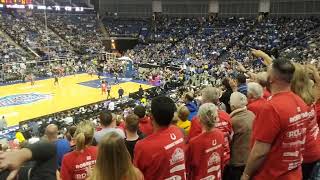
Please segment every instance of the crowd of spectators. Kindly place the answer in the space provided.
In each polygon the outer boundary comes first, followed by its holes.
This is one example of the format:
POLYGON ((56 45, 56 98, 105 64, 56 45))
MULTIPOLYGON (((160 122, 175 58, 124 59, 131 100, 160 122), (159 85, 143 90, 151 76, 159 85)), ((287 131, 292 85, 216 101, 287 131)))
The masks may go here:
MULTIPOLYGON (((137 64, 145 64, 151 67, 139 68, 137 77, 158 86, 148 95, 138 95, 135 101, 130 98, 102 102, 48 117, 23 125, 15 135, 14 145, 4 153, 0 153, 0 169, 7 169, 0 176, 9 176, 24 172, 20 167, 25 161, 32 160, 36 161, 29 176, 32 179, 48 177, 55 179, 90 179, 101 180, 111 176, 117 179, 193 179, 224 179, 228 180, 271 179, 299 179, 314 180, 319 179, 320 173, 319 121, 320 107, 319 99, 320 95, 319 54, 318 49, 319 39, 318 33, 319 19, 263 19, 258 21, 244 18, 233 18, 222 20, 212 20, 201 18, 161 18, 154 22, 154 29, 144 38, 144 42, 125 53, 137 64), (21 132, 27 130, 31 135, 26 139, 21 132), (48 143, 54 143, 55 147, 43 150, 44 145, 50 147, 48 143)), ((137 36, 137 28, 133 26, 122 27, 115 24, 115 33, 128 33, 137 36), (131 31, 125 28, 136 29, 131 31)), ((113 71, 107 63, 105 69, 109 72, 113 71)))

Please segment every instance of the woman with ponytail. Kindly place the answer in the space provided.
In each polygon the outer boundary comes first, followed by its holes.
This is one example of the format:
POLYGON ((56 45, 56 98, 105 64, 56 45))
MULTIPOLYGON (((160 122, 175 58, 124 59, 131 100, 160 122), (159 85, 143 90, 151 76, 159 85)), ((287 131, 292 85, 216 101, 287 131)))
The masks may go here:
POLYGON ((93 167, 96 163, 97 152, 97 148, 95 146, 91 146, 92 141, 94 133, 94 127, 92 123, 88 121, 84 121, 79 123, 73 137, 76 144, 76 149, 73 151, 67 154, 63 157, 61 169, 61 180, 85 180, 93 167))

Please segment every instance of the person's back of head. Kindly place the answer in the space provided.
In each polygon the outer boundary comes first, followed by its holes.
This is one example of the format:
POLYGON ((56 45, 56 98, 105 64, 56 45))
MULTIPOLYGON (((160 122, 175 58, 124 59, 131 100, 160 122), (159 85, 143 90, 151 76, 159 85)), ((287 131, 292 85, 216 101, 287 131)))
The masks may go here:
POLYGON ((275 78, 283 83, 290 84, 293 78, 294 72, 295 72, 295 68, 293 64, 288 60, 284 59, 278 59, 274 61, 272 65, 272 73, 274 77, 275 78))
POLYGON ((129 114, 125 119, 125 126, 127 130, 133 133, 138 131, 139 127, 139 117, 137 115, 133 114, 129 114))
POLYGON ((157 125, 161 127, 165 127, 170 125, 176 109, 176 107, 173 101, 173 100, 168 97, 163 96, 160 96, 153 98, 151 104, 151 112, 153 119, 156 124, 157 125))
POLYGON ((229 82, 230 81, 229 78, 224 78, 221 83, 222 83, 222 84, 226 90, 232 90, 232 89, 229 82))
POLYGON ((263 97, 263 87, 259 84, 255 82, 251 82, 247 84, 248 88, 247 93, 247 97, 253 99, 258 99, 262 97, 263 97))
POLYGON ((89 121, 81 121, 77 126, 76 130, 74 134, 74 136, 76 143, 76 150, 81 151, 79 150, 83 150, 87 145, 90 145, 93 139, 94 133, 94 128, 93 124, 89 121))
POLYGON ((263 88, 267 86, 268 82, 268 73, 266 72, 259 72, 258 74, 257 72, 256 78, 256 82, 260 84, 263 88))
POLYGON ((127 149, 123 138, 114 132, 110 132, 104 136, 99 144, 98 151, 97 161, 93 173, 92 177, 89 179, 96 180, 117 179, 121 180, 122 179, 128 178, 136 180, 137 178, 134 167, 131 161, 129 153, 127 149))
POLYGON ((101 112, 99 116, 100 122, 101 125, 105 127, 109 126, 113 121, 113 117, 111 113, 112 112, 106 111, 102 111, 104 112, 101 112))
POLYGON ((215 127, 216 120, 218 115, 218 110, 217 106, 212 103, 206 103, 202 105, 201 105, 199 109, 198 114, 200 121, 201 125, 203 126, 206 131, 210 131, 211 129, 215 127))
POLYGON ((230 106, 232 111, 237 110, 235 109, 245 108, 248 103, 247 98, 245 95, 239 92, 233 92, 230 97, 230 106))
POLYGON ((243 84, 247 83, 246 82, 246 76, 244 74, 240 73, 241 74, 238 74, 236 78, 238 85, 243 84))
POLYGON ((48 141, 53 142, 57 140, 58 132, 59 131, 57 125, 53 124, 49 124, 46 128, 45 130, 45 134, 48 140, 48 141))
POLYGON ((194 97, 192 93, 186 93, 184 99, 185 97, 185 101, 188 102, 192 102, 194 99, 194 97))
POLYGON ((68 127, 67 130, 66 135, 66 139, 69 141, 71 141, 74 136, 75 132, 77 128, 77 126, 73 126, 75 125, 68 127))
POLYGON ((134 114, 138 116, 140 119, 144 117, 145 117, 146 113, 146 110, 144 106, 138 105, 140 106, 136 106, 134 109, 134 114))
POLYGON ((221 90, 217 88, 213 87, 208 87, 204 88, 201 92, 202 95, 202 99, 203 103, 214 103, 214 104, 218 103, 219 99, 221 95, 221 90))
POLYGON ((189 117, 190 112, 186 106, 181 106, 178 110, 178 115, 179 119, 183 121, 183 122, 188 120, 188 115, 189 117))

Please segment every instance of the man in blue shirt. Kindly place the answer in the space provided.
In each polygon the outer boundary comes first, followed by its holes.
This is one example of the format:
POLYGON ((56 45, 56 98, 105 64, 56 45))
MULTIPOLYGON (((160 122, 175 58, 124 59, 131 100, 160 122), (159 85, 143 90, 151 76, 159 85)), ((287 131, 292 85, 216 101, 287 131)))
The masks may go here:
POLYGON ((247 96, 247 91, 246 76, 244 74, 240 73, 241 74, 238 74, 236 78, 238 86, 237 91, 247 96))

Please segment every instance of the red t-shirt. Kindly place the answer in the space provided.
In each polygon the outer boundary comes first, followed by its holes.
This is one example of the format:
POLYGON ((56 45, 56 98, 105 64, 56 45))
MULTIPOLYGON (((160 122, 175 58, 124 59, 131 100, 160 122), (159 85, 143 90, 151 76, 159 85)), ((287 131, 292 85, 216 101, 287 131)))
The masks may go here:
POLYGON ((102 90, 105 91, 106 91, 106 88, 107 86, 104 82, 101 86, 102 90))
POLYGON ((268 90, 264 89, 263 93, 263 97, 264 99, 268 99, 271 95, 271 94, 268 90))
POLYGON ((185 173, 186 175, 185 166, 185 151, 184 136, 180 129, 174 126, 169 126, 171 127, 161 129, 142 140, 138 141, 135 147, 134 154, 134 163, 137 168, 143 173, 146 180, 163 180, 168 178, 173 179, 178 179, 185 180, 185 173))
MULTIPOLYGON (((215 127, 221 130, 224 134, 225 140, 228 145, 230 144, 230 140, 231 140, 233 133, 230 115, 223 111, 219 110, 218 111, 218 118, 215 127)), ((188 138, 189 140, 197 136, 202 133, 202 129, 199 118, 200 117, 196 116, 192 119, 191 123, 191 127, 189 132, 189 136, 188 138)), ((230 148, 227 148, 225 153, 227 154, 225 156, 227 161, 230 159, 230 148)))
POLYGON ((303 162, 306 163, 311 163, 320 160, 320 138, 319 127, 317 121, 315 109, 315 107, 313 104, 310 108, 309 114, 310 118, 309 119, 306 133, 306 137, 305 146, 303 154, 303 162))
POLYGON ((146 116, 145 117, 140 119, 139 122, 139 128, 140 132, 141 132, 146 136, 147 136, 153 133, 153 127, 150 117, 146 116))
POLYGON ((309 114, 308 111, 308 107, 303 100, 292 92, 281 92, 269 98, 269 100, 261 107, 261 111, 256 118, 252 133, 253 141, 258 141, 271 144, 271 148, 259 170, 254 174, 253 179, 259 180, 264 179, 271 179, 294 180, 302 179, 301 164, 303 159, 302 154, 306 136, 307 123, 309 114))
POLYGON ((226 144, 225 145, 224 134, 220 129, 215 128, 211 132, 207 132, 203 133, 196 137, 190 140, 190 142, 186 152, 186 165, 187 167, 188 179, 192 180, 209 179, 213 179, 218 180, 222 179, 222 175, 223 169, 227 162, 223 161, 227 158, 224 157, 224 153, 229 146, 230 145, 226 144))
POLYGON ((319 99, 315 106, 317 121, 319 127, 320 125, 320 101, 319 99))
POLYGON ((261 108, 263 105, 264 104, 268 101, 267 100, 263 98, 259 98, 261 99, 253 100, 249 101, 249 103, 247 107, 249 111, 250 110, 251 111, 257 116, 257 115, 261 109, 261 108))
POLYGON ((61 176, 62 180, 85 180, 93 167, 96 163, 97 153, 97 147, 93 146, 92 146, 85 148, 82 152, 76 151, 75 151, 65 154, 62 161, 61 172, 61 176))

